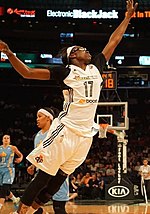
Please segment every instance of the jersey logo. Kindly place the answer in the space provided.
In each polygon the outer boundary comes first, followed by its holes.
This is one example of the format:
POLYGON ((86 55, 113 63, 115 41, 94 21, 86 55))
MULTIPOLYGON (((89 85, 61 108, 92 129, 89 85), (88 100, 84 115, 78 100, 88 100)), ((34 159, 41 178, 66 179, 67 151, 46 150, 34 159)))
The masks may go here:
POLYGON ((40 155, 36 157, 35 158, 36 162, 38 163, 42 163, 43 161, 43 157, 44 156, 40 155))
POLYGON ((75 75, 73 79, 78 80, 85 80, 98 79, 98 76, 96 75, 86 76, 82 76, 82 77, 78 75, 76 75, 76 77, 75 75))
POLYGON ((80 98, 79 103, 83 104, 87 101, 85 99, 81 99, 80 98))
POLYGON ((8 155, 4 152, 2 152, 1 155, 1 157, 6 157, 8 155))
POLYGON ((99 101, 97 99, 91 100, 93 99, 80 99, 79 102, 80 104, 91 103, 97 103, 99 101))

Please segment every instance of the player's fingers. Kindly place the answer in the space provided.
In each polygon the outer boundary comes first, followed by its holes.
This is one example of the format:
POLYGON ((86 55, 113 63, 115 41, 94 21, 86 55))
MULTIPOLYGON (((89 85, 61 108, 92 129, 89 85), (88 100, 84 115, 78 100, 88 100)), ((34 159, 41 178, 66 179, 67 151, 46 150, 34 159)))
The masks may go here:
POLYGON ((137 2, 134 6, 134 7, 135 12, 138 6, 138 3, 137 2))

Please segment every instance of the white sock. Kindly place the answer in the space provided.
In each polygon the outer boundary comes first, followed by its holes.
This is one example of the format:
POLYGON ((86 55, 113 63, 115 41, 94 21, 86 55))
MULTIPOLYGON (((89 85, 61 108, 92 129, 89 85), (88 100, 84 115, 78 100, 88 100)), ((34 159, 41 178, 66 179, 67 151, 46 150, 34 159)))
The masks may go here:
POLYGON ((26 214, 34 214, 35 210, 36 211, 38 210, 33 208, 34 207, 29 207, 28 212, 27 210, 26 214))
POLYGON ((13 195, 10 199, 13 201, 17 198, 13 195))
POLYGON ((0 210, 2 208, 3 204, 0 203, 0 210))

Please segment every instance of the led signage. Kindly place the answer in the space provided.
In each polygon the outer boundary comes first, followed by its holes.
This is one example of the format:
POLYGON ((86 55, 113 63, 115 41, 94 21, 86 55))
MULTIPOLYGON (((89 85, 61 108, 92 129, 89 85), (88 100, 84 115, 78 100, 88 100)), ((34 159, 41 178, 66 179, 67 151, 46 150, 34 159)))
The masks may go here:
POLYGON ((102 73, 102 77, 104 81, 103 84, 103 89, 108 89, 115 90, 117 87, 117 75, 116 71, 105 71, 102 73))
POLYGON ((17 9, 8 8, 7 11, 8 14, 14 14, 12 13, 16 14, 21 17, 35 17, 35 10, 31 10, 19 9, 15 8, 17 9))
POLYGON ((150 11, 138 11, 134 13, 132 18, 150 18, 150 11))
POLYGON ((81 9, 73 9, 73 11, 62 11, 58 10, 60 11, 47 10, 47 17, 54 17, 52 18, 58 17, 58 18, 62 17, 66 18, 70 18, 79 19, 77 18, 84 19, 118 19, 118 12, 115 10, 107 11, 107 12, 102 10, 96 11, 94 9, 90 11, 84 11, 81 9))

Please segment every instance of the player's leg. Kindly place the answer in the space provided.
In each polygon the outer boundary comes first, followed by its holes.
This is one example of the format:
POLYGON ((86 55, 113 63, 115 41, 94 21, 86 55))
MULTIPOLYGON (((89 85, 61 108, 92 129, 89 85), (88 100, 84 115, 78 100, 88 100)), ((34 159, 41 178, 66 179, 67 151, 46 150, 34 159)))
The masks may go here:
POLYGON ((52 197, 59 189, 60 187, 66 179, 68 175, 63 172, 62 170, 58 170, 58 171, 55 177, 54 175, 50 181, 49 179, 49 182, 46 188, 43 189, 36 198, 32 205, 32 207, 34 207, 36 209, 48 202, 52 197))
POLYGON ((10 191, 11 183, 12 185, 15 175, 15 169, 13 168, 12 167, 10 171, 8 168, 3 168, 2 170, 1 168, 0 177, 0 207, 1 209, 3 205, 7 196, 10 191))
POLYGON ((4 204, 6 196, 6 191, 3 186, 0 186, 0 210, 1 210, 4 204))
POLYGON ((53 200, 53 207, 55 214, 67 214, 66 210, 65 209, 66 201, 57 201, 53 200))
POLYGON ((40 170, 39 171, 36 176, 30 183, 26 189, 21 199, 21 201, 19 205, 18 211, 17 212, 21 214, 27 213, 27 212, 29 208, 32 204, 36 197, 43 188, 45 188, 49 181, 53 176, 50 175, 40 170))
POLYGON ((10 190, 10 184, 2 184, 4 185, 0 186, 0 210, 4 204, 5 200, 7 196, 7 194, 10 190))

